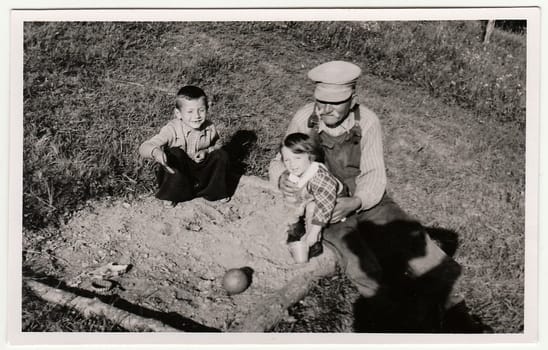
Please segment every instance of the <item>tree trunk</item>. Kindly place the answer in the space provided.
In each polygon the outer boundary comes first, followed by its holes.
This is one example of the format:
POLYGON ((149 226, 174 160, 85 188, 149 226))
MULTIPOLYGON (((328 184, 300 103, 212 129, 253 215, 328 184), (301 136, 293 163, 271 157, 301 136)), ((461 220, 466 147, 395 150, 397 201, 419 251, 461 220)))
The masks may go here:
POLYGON ((490 37, 495 27, 495 20, 488 20, 486 24, 484 35, 483 43, 486 44, 488 44, 490 40, 490 37))

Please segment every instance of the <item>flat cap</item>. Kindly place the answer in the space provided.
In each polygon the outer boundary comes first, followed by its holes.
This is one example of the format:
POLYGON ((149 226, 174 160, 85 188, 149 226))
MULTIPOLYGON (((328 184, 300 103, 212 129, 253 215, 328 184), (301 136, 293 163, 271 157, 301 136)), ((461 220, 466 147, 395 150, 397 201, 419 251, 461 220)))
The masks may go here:
POLYGON ((361 68, 352 63, 344 61, 331 61, 322 64, 312 69, 308 73, 308 77, 316 83, 316 87, 314 93, 314 97, 319 100, 327 102, 337 102, 344 101, 352 95, 356 81, 361 74, 361 68))

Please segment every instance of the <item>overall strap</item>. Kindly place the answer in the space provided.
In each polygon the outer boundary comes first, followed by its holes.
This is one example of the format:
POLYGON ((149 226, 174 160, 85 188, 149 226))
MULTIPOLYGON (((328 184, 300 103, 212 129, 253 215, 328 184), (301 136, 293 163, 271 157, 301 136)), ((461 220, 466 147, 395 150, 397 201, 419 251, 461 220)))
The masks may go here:
POLYGON ((319 128, 319 118, 315 111, 315 109, 309 117, 307 123, 307 127, 316 131, 317 132, 319 128))
POLYGON ((353 108, 352 110, 354 114, 355 121, 359 122, 361 118, 359 105, 360 104, 356 103, 353 108))

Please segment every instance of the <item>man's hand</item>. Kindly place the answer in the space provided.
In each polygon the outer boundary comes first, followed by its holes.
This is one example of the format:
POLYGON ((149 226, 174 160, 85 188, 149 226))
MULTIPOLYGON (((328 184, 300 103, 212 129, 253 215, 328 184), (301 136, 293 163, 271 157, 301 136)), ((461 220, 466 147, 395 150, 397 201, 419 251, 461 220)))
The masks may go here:
POLYGON ((298 188, 296 184, 289 180, 289 173, 288 171, 284 171, 280 177, 279 182, 279 188, 283 195, 287 197, 291 197, 295 196, 299 189, 298 188))
POLYGON ((194 157, 195 162, 200 163, 204 161, 206 157, 207 153, 207 150, 201 150, 197 152, 194 157))
POLYGON ((154 148, 152 152, 152 156, 155 161, 165 168, 165 170, 169 172, 171 174, 175 174, 175 172, 172 168, 167 165, 167 161, 166 156, 162 149, 158 148, 154 148))
POLYGON ((332 214, 331 223, 335 223, 340 221, 344 219, 352 213, 357 210, 361 207, 361 200, 357 197, 343 197, 337 198, 337 202, 334 209, 332 214))

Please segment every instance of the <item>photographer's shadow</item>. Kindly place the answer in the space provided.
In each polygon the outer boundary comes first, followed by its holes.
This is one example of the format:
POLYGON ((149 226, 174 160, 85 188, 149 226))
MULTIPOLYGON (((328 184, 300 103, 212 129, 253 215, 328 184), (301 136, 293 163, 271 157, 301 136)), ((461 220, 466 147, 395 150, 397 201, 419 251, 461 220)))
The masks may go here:
POLYGON ((463 300, 459 301, 448 308, 448 302, 452 297, 452 288, 461 273, 461 266, 450 257, 456 252, 458 245, 458 234, 450 230, 439 228, 426 228, 414 221, 399 221, 380 226, 369 223, 361 224, 360 231, 368 233, 364 236, 353 233, 346 236, 346 242, 351 249, 361 257, 360 267, 381 284, 374 297, 360 297, 354 305, 354 330, 358 332, 379 333, 484 333, 492 331, 490 327, 482 323, 478 317, 471 315, 463 300), (447 254, 432 268, 427 269, 417 277, 410 273, 409 261, 414 261, 419 269, 427 249, 428 235, 431 239, 430 243, 434 242, 447 254), (372 259, 378 263, 371 265, 372 259))

